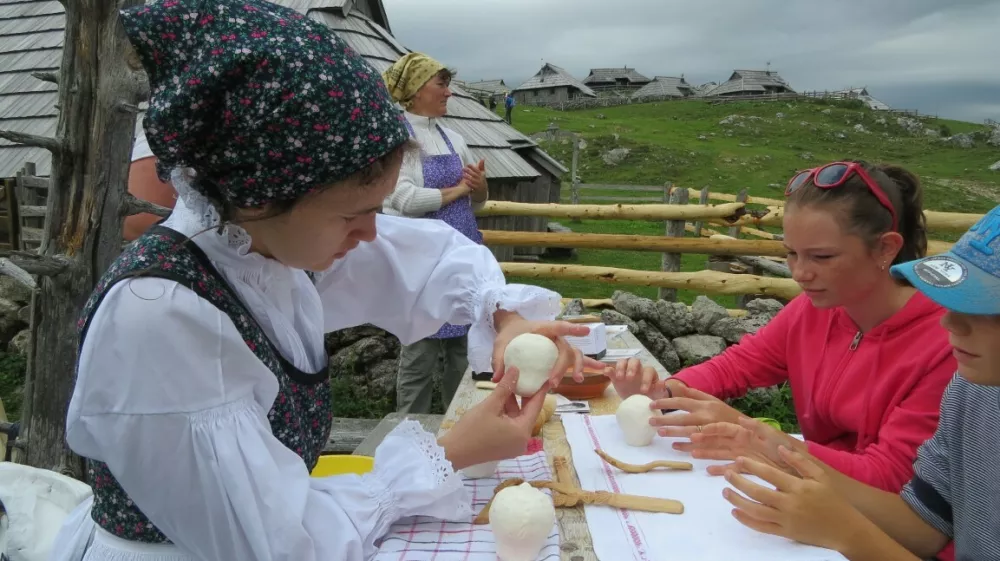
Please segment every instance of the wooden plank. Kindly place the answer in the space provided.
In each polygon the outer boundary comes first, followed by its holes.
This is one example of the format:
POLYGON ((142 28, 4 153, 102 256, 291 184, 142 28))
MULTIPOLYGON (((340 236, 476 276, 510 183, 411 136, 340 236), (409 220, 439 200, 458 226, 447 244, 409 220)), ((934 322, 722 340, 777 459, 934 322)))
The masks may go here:
MULTIPOLYGON (((732 238, 739 238, 741 229, 741 224, 737 224, 729 228, 728 235, 732 238)), ((736 202, 746 202, 748 197, 748 193, 747 189, 742 189, 739 193, 736 198, 736 202)))
POLYGON ((333 418, 331 432, 327 443, 322 450, 322 454, 351 454, 377 426, 381 420, 377 419, 365 419, 333 418))
POLYGON ((42 228, 22 227, 21 230, 21 242, 33 242, 40 243, 42 240, 44 231, 42 228))
POLYGON ((18 210, 19 215, 23 218, 34 217, 45 217, 46 215, 47 207, 43 206, 25 205, 27 206, 20 206, 18 210))
POLYGON ((25 176, 19 176, 17 178, 18 185, 21 187, 42 190, 48 190, 50 186, 50 181, 47 179, 37 177, 25 176))
MULTIPOLYGON (((390 432, 405 418, 416 420, 429 432, 437 433, 444 419, 443 415, 408 414, 404 416, 398 413, 391 413, 383 418, 354 451, 355 455, 373 456, 376 449, 385 437, 390 432)), ((469 373, 464 377, 471 380, 469 373)))
POLYGON ((581 204, 581 202, 596 201, 632 203, 641 202, 658 203, 662 202, 662 197, 633 197, 611 196, 597 196, 583 195, 576 201, 571 204, 581 204))
MULTIPOLYGON (((710 194, 708 185, 700 191, 699 196, 699 204, 703 205, 707 205, 709 201, 710 194)), ((700 238, 702 236, 702 232, 704 225, 704 221, 697 221, 694 225, 694 233, 696 238, 700 238)))
MULTIPOLYGON (((593 550, 593 544, 582 506, 570 508, 556 508, 556 514, 560 529, 560 561, 599 561, 593 550)), ((574 484, 579 485, 579 480, 572 462, 571 451, 559 415, 554 415, 542 428, 541 437, 550 467, 555 456, 565 456, 569 463, 569 470, 574 476, 574 484)), ((476 389, 474 381, 467 375, 463 380, 445 416, 439 435, 451 428, 459 417, 489 395, 489 391, 476 389)), ((643 364, 654 368, 661 378, 669 377, 669 373, 642 345, 630 332, 609 336, 608 348, 622 348, 641 349, 637 356, 643 364)), ((590 401, 592 415, 614 414, 621 399, 610 385, 604 396, 590 401)))

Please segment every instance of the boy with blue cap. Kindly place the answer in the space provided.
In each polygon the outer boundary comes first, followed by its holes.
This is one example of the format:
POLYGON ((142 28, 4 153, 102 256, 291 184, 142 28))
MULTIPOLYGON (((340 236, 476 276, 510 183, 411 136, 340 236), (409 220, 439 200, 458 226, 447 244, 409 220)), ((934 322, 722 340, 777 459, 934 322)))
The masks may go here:
POLYGON ((971 228, 949 252, 894 266, 891 272, 948 310, 941 323, 948 331, 959 369, 942 399, 940 423, 934 436, 919 448, 914 476, 899 495, 884 492, 850 479, 809 456, 803 445, 793 438, 747 418, 740 426, 724 423, 709 426, 691 438, 695 446, 722 459, 728 450, 737 463, 725 467, 725 477, 740 493, 727 488, 723 495, 736 507, 732 514, 742 523, 756 530, 839 551, 850 560, 931 559, 953 539, 957 561, 1000 559, 1000 339, 1000 207, 996 207, 971 228), (773 485, 774 489, 757 484, 736 472, 753 474, 773 485))

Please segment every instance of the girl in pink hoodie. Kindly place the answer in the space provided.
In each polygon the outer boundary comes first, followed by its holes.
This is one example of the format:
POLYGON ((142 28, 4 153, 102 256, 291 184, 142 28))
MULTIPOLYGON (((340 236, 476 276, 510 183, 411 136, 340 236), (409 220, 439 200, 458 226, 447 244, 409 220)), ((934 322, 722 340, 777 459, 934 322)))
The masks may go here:
MULTIPOLYGON (((687 412, 653 418, 662 436, 687 437, 710 423, 724 421, 735 422, 743 415, 720 400, 743 395, 749 389, 790 382, 797 416, 810 454, 852 478, 890 492, 898 492, 912 476, 916 449, 936 430, 943 391, 957 367, 945 331, 938 325, 944 310, 904 281, 891 278, 889 266, 924 257, 927 243, 919 182, 914 175, 898 167, 869 165, 862 162, 839 162, 797 174, 789 183, 783 226, 789 266, 803 292, 763 328, 708 362, 682 370, 667 380, 658 380, 654 370, 642 369, 637 360, 621 362, 609 375, 622 398, 639 392, 651 396, 657 409, 675 409, 687 412)), ((677 443, 678 449, 688 449, 690 443, 677 443)))

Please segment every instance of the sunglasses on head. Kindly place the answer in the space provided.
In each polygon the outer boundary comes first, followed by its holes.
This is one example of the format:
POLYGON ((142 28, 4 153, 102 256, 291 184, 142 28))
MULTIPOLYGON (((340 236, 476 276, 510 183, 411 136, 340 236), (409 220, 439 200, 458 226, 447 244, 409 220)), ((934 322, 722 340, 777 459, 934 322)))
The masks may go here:
POLYGON ((892 219, 892 231, 898 230, 898 224, 896 212, 887 195, 861 164, 854 162, 835 162, 823 166, 802 171, 791 178, 786 187, 785 196, 789 196, 797 190, 810 182, 820 189, 833 189, 843 185, 855 174, 862 179, 870 191, 884 208, 889 211, 892 219))

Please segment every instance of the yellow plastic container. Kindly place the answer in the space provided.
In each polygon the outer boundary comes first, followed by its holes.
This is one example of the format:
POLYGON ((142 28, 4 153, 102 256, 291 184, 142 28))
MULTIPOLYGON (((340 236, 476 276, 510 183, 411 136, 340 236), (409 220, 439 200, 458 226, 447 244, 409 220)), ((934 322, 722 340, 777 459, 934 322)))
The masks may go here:
POLYGON ((350 474, 356 474, 360 475, 369 472, 373 469, 374 462, 374 458, 369 456, 351 455, 325 455, 320 457, 311 474, 314 477, 323 477, 335 475, 350 474))

